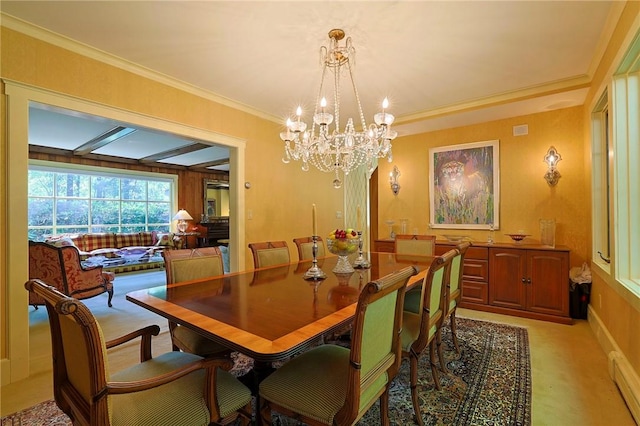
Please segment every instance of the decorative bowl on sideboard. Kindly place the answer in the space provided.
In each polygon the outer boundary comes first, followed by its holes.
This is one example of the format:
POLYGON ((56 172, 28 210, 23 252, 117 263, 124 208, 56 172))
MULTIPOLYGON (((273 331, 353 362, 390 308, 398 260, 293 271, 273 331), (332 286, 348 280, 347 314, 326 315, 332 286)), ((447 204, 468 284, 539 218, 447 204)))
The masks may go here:
POLYGON ((519 243, 527 237, 531 235, 530 234, 516 233, 512 234, 504 234, 510 237, 514 242, 519 243))

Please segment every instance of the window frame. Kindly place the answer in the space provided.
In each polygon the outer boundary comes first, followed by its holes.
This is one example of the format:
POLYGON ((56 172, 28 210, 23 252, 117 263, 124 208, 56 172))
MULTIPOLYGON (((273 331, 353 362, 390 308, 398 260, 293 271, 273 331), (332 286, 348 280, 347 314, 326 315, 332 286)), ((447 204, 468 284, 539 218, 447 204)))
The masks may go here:
POLYGON ((593 217, 592 226, 593 243, 592 248, 592 261, 610 275, 611 249, 611 241, 612 237, 611 220, 613 213, 611 198, 613 150, 611 132, 611 117, 609 109, 609 103, 608 89, 603 94, 598 101, 591 115, 592 135, 592 144, 591 161, 593 165, 592 174, 592 213, 593 217))
MULTIPOLYGON (((29 160, 28 167, 29 171, 36 170, 58 173, 80 174, 92 176, 114 177, 120 179, 141 179, 155 181, 162 181, 170 184, 169 208, 170 215, 167 223, 157 224, 160 226, 166 226, 169 231, 172 225, 171 213, 176 211, 177 201, 178 175, 131 170, 93 166, 54 162, 39 160, 29 160)), ((119 219, 117 224, 107 225, 94 225, 88 223, 87 228, 90 233, 92 226, 126 228, 133 225, 122 223, 122 215, 119 215, 119 219)), ((155 201, 153 200, 124 200, 121 193, 117 201, 142 201, 146 203, 155 201)), ((54 223, 52 227, 54 235, 56 232, 56 228, 66 227, 71 228, 74 225, 62 226, 58 226, 54 223)), ((92 194, 89 194, 88 202, 97 201, 103 199, 92 198, 92 194)), ((42 229, 43 227, 34 227, 28 226, 28 230, 35 229, 42 229)), ((146 223, 144 228, 148 228, 148 223, 146 223)), ((54 195, 53 200, 59 199, 54 195)), ((114 201, 110 199, 107 201, 114 201)))

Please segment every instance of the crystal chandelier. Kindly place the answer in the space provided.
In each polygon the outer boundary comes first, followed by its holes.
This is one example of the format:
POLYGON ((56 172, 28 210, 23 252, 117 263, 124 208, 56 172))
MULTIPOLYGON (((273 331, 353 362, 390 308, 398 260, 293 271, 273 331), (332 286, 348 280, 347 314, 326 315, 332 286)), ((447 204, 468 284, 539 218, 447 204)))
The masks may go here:
POLYGON ((334 29, 329 32, 329 47, 324 46, 320 47, 320 58, 322 65, 322 77, 315 107, 311 129, 307 131, 307 125, 301 118, 303 110, 299 106, 296 111, 297 119, 287 119, 286 131, 280 132, 280 137, 285 143, 284 163, 289 163, 291 159, 302 161, 302 170, 309 171, 309 163, 324 172, 335 172, 335 178, 333 182, 335 188, 341 187, 343 177, 356 168, 367 163, 370 169, 374 169, 376 159, 386 157, 392 162, 391 142, 398 134, 390 128, 395 116, 385 111, 389 101, 385 98, 382 104, 382 111, 374 115, 374 122, 367 126, 353 75, 352 66, 355 60, 355 51, 350 37, 346 38, 344 46, 339 44, 346 34, 340 29, 334 29), (356 130, 352 117, 348 119, 344 128, 340 129, 340 77, 348 77, 352 87, 359 114, 361 130, 356 130), (327 110, 327 101, 324 95, 324 82, 328 70, 333 72, 334 115, 327 110), (330 127, 333 122, 335 127, 330 127))

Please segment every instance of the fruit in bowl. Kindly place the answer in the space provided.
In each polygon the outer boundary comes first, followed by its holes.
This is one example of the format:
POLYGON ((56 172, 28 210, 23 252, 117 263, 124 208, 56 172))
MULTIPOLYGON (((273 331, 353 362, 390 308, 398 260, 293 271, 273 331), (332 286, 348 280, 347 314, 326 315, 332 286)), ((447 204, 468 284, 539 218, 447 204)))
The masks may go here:
POLYGON ((358 249, 359 241, 357 232, 350 228, 345 230, 341 229, 336 229, 330 233, 327 239, 327 246, 329 251, 334 254, 341 256, 347 256, 350 254, 355 253, 358 249))

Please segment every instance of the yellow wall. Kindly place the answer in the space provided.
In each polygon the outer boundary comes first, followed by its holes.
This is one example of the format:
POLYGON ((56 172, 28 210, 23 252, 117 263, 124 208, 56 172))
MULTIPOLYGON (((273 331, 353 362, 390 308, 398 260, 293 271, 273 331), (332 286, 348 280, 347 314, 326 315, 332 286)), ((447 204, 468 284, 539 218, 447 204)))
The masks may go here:
MULTIPOLYGON (((335 211, 343 209, 343 191, 334 189, 332 185, 333 176, 316 171, 303 172, 298 163, 282 164, 283 145, 279 138, 280 125, 248 113, 223 105, 61 48, 2 26, 0 37, 2 44, 0 52, 2 78, 75 99, 155 118, 193 128, 230 136, 246 142, 245 161, 236 168, 244 173, 244 181, 252 182, 251 190, 242 188, 244 199, 240 207, 244 213, 251 209, 253 219, 244 221, 239 225, 244 241, 285 240, 289 243, 292 259, 298 258, 292 238, 311 235, 311 206, 314 202, 318 207, 318 228, 328 230, 336 226, 335 211)), ((11 166, 12 184, 2 186, 3 196, 12 190, 18 196, 11 200, 11 216, 7 215, 8 205, 0 204, 4 208, 0 214, 2 230, 10 229, 17 235, 11 256, 0 247, 0 266, 7 264, 7 269, 1 269, 0 293, 3 307, 0 322, 4 328, 0 348, 0 359, 2 363, 2 382, 19 379, 20 374, 8 364, 20 364, 19 370, 24 371, 24 365, 28 363, 28 342, 24 336, 28 327, 27 311, 23 308, 10 309, 11 306, 27 307, 26 291, 22 287, 28 276, 26 232, 26 192, 18 182, 26 182, 27 140, 8 139, 7 132, 0 132, 1 146, 8 149, 0 156, 4 172, 11 166), (5 152, 24 152, 24 159, 17 161, 5 152)), ((250 252, 243 243, 245 260, 240 269, 253 267, 250 252)), ((20 123, 24 135, 27 123, 20 123)), ((201 188, 195 196, 202 198, 201 188)), ((3 245, 8 234, 3 232, 3 245)), ((6 116, 2 108, 3 125, 6 116)), ((7 94, 3 84, 1 93, 7 94)))
MULTIPOLYGON (((634 370, 637 376, 640 376, 640 341, 637 337, 637 326, 640 322, 640 302, 637 296, 633 294, 613 277, 608 271, 594 262, 592 265, 593 279, 590 308, 599 321, 594 327, 601 342, 606 352, 615 351, 621 352, 634 370), (611 342, 617 345, 612 347, 611 342)), ((601 62, 594 76, 593 82, 585 103, 584 116, 585 140, 585 156, 584 161, 587 166, 591 163, 591 136, 590 132, 591 114, 597 101, 607 88, 610 98, 612 93, 611 83, 613 68, 617 67, 630 42, 630 38, 640 31, 640 2, 627 2, 625 8, 601 62)), ((589 188, 591 184, 591 174, 587 176, 589 188)), ((615 255, 610 270, 614 269, 615 255)))
POLYGON ((525 241, 539 242, 540 234, 539 219, 556 219, 556 244, 569 246, 571 250, 571 261, 573 265, 581 265, 587 258, 587 247, 590 239, 589 216, 589 199, 585 197, 585 168, 583 160, 584 143, 582 106, 559 110, 398 138, 394 144, 394 163, 381 162, 379 166, 379 235, 387 236, 389 232, 384 220, 395 219, 394 231, 400 232, 400 219, 409 218, 408 232, 412 233, 415 227, 421 233, 468 235, 475 240, 486 242, 488 230, 472 230, 428 229, 429 219, 429 148, 499 139, 500 165, 500 229, 495 232, 495 241, 512 242, 505 234, 524 230, 532 236, 525 241), (557 166, 562 176, 555 187, 550 187, 543 178, 547 168, 542 159, 552 144, 563 157, 557 166), (394 165, 399 167, 401 190, 395 197, 390 190, 387 178, 394 165), (529 133, 525 136, 513 136, 513 126, 527 124, 529 133))

